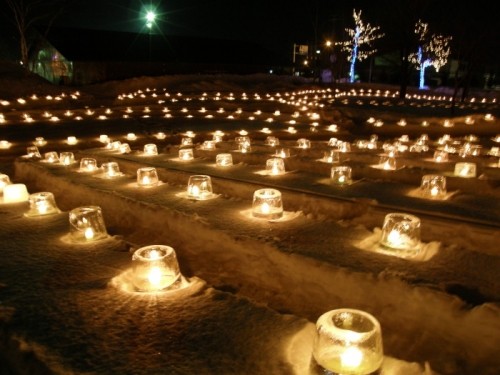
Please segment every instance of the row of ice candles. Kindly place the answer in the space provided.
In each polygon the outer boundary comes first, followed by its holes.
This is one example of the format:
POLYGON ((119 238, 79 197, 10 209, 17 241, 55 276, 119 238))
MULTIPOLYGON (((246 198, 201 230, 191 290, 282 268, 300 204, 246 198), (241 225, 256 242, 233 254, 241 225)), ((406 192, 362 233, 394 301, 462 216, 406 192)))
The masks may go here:
MULTIPOLYGON (((313 344, 313 357, 317 365, 326 370, 344 373, 365 375, 381 369, 384 355, 383 351, 382 334, 380 324, 375 317, 364 311, 344 308, 330 311, 321 315, 316 324, 316 333, 313 344)), ((165 245, 148 245, 135 250, 132 257, 131 283, 135 292, 160 292, 185 287, 190 283, 184 283, 175 251, 172 247, 165 245)), ((387 215, 384 221, 383 232, 380 244, 396 251, 413 251, 420 243, 420 222, 418 218, 407 214, 393 213, 387 215)), ((70 238, 76 243, 87 243, 109 238, 100 206, 82 206, 69 211, 70 238)), ((24 215, 27 217, 42 216, 60 213, 52 193, 48 192, 40 192, 29 195, 30 210, 24 215)), ((261 199, 264 206, 269 199, 274 200, 280 199, 279 192, 273 189, 262 189, 255 193, 254 199, 261 199)), ((253 216, 268 218, 262 211, 253 216)))
MULTIPOLYGON (((306 90, 301 90, 296 92, 274 93, 276 94, 264 93, 265 94, 254 93, 250 95, 244 92, 240 96, 242 100, 248 100, 251 98, 258 101, 264 98, 271 101, 286 101, 296 102, 297 96, 302 96, 304 100, 311 100, 330 99, 334 97, 378 97, 395 98, 400 96, 396 90, 392 92, 388 90, 383 91, 379 89, 375 90, 362 88, 358 90, 354 89, 346 90, 342 91, 338 88, 334 90, 327 88, 328 89, 306 90)), ((169 93, 165 88, 160 90, 147 88, 130 93, 122 93, 117 96, 117 100, 134 99, 144 99, 149 95, 152 99, 157 99, 160 95, 166 98, 171 98, 175 101, 180 99, 189 100, 198 99, 202 101, 209 99, 217 101, 222 99, 235 100, 236 96, 231 92, 224 94, 218 92, 210 96, 205 92, 198 95, 185 95, 180 92, 176 93, 169 93)), ((40 98, 36 93, 27 98, 32 101, 37 101, 41 99, 48 101, 61 101, 66 98, 77 99, 80 97, 80 92, 76 91, 68 94, 64 92, 57 96, 49 95, 40 98)), ((441 95, 442 96, 419 94, 406 94, 406 99, 437 101, 450 101, 453 99, 449 96, 441 95)), ((469 99, 471 103, 479 102, 488 103, 486 98, 480 99, 473 97, 469 99)), ((28 103, 28 99, 20 97, 15 101, 23 106, 28 103)), ((1 106, 8 106, 12 103, 6 100, 0 100, 1 106)), ((490 103, 496 103, 496 99, 492 99, 490 103)))
MULTIPOLYGON (((482 146, 474 143, 478 141, 478 137, 472 134, 464 137, 463 141, 452 138, 448 133, 438 139, 436 143, 443 152, 439 158, 435 158, 436 162, 444 161, 444 153, 454 154, 458 152, 459 156, 464 157, 481 155, 482 146)), ((410 140, 409 135, 403 135, 396 141, 392 143, 388 142, 383 143, 382 148, 393 153, 398 152, 404 152, 408 150, 411 152, 425 152, 429 151, 429 138, 427 134, 423 134, 409 146, 410 140)), ((98 138, 101 142, 106 144, 106 149, 116 150, 122 153, 130 153, 131 149, 129 144, 118 141, 111 141, 107 135, 102 135, 98 138)), ((236 144, 241 152, 251 152, 251 140, 246 131, 240 131, 240 136, 235 138, 236 144)), ((357 140, 354 145, 361 150, 365 149, 373 150, 378 148, 378 135, 372 135, 369 140, 357 140)), ((223 140, 224 132, 217 131, 213 133, 213 139, 203 141, 200 149, 207 150, 215 150, 217 143, 223 140)), ((335 147, 341 152, 347 152, 351 151, 351 143, 340 140, 336 138, 331 138, 328 142, 328 146, 335 147)), ((195 133, 189 130, 181 140, 180 146, 184 147, 189 146, 194 146, 193 140, 195 133)), ((311 141, 306 138, 299 138, 297 141, 297 148, 304 149, 308 149, 312 147, 311 141)), ((157 150, 156 145, 147 143, 144 147, 144 155, 157 155, 157 150)), ((278 138, 274 136, 266 136, 265 145, 275 147, 281 143, 278 138)), ((44 147, 48 142, 42 137, 37 137, 33 143, 38 147, 44 147)), ((496 146, 491 148, 488 154, 492 156, 500 156, 500 148, 496 146)), ((70 136, 67 140, 68 145, 75 145, 78 141, 76 137, 70 136)), ((0 143, 0 148, 9 148, 11 143, 3 139, 0 143)), ((137 136, 133 133, 130 133, 125 137, 130 141, 136 140, 137 136)), ((166 138, 166 134, 161 132, 155 136, 161 140, 166 138)), ((497 135, 493 140, 500 144, 500 135, 497 135)), ((264 128, 262 132, 270 132, 269 128, 264 128)))

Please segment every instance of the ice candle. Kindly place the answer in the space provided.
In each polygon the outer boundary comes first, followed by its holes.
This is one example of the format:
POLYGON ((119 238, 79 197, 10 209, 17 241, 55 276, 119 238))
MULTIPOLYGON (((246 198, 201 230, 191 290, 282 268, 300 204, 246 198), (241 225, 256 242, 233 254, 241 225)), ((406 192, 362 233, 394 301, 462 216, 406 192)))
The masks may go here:
POLYGON ((331 181, 335 184, 340 185, 344 185, 352 183, 352 168, 349 166, 335 166, 331 168, 331 181))
POLYGON ((323 369, 325 374, 360 375, 366 375, 376 373, 381 368, 383 360, 383 349, 382 336, 380 324, 375 317, 365 311, 344 308, 329 311, 320 316, 316 323, 316 334, 313 344, 313 357, 316 363, 323 369))
POLYGON ((192 199, 203 200, 211 198, 213 193, 211 179, 211 177, 207 175, 194 175, 189 177, 187 189, 187 196, 192 199))
POLYGON ((164 245, 152 245, 140 248, 134 252, 132 259, 133 267, 133 285, 137 291, 146 292, 151 292, 164 290, 172 286, 181 276, 179 267, 175 251, 172 247, 164 245))
POLYGON ((155 167, 142 167, 137 170, 137 184, 141 187, 149 187, 156 186, 159 182, 157 171, 155 167))
POLYGON ((385 216, 382 230, 382 234, 380 244, 384 247, 390 250, 399 251, 402 255, 406 254, 410 255, 414 254, 418 251, 420 243, 420 219, 414 215, 403 213, 390 213, 385 216))
POLYGON ((280 191, 276 189, 267 188, 263 188, 255 191, 253 195, 252 216, 258 218, 262 218, 270 220, 282 218, 283 212, 282 196, 280 191))
POLYGON ((83 207, 78 207, 70 211, 69 215, 70 231, 71 238, 77 242, 86 242, 98 240, 108 236, 101 209, 99 206, 81 206, 83 207))

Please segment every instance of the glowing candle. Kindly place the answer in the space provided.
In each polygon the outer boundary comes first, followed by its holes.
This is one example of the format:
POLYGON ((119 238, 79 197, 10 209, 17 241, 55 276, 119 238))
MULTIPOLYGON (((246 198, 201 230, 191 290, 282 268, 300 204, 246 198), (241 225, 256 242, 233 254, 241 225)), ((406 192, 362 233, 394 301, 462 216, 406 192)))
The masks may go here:
POLYGON ((223 135, 221 134, 213 134, 213 142, 217 142, 215 143, 222 142, 223 140, 223 135))
POLYGON ((455 164, 454 175, 460 177, 471 178, 476 177, 476 164, 474 163, 469 163, 463 162, 465 163, 457 163, 455 164))
POLYGON ((290 149, 286 148, 282 148, 278 150, 277 149, 276 156, 278 157, 285 158, 290 157, 290 149))
POLYGON ((137 139, 137 135, 136 137, 135 133, 128 133, 126 137, 127 140, 129 141, 133 141, 137 139))
POLYGON ((281 218, 283 215, 283 208, 281 192, 279 190, 267 188, 255 190, 253 197, 252 211, 252 215, 257 218, 262 218, 270 220, 281 218))
POLYGON ((9 141, 5 140, 0 140, 0 149, 7 149, 11 147, 11 143, 9 141))
POLYGON ((106 228, 103 217, 101 208, 97 206, 83 206, 71 210, 69 214, 70 234, 72 239, 77 242, 87 242, 102 239, 108 237, 106 228))
POLYGON ((127 154, 131 152, 131 149, 129 144, 127 143, 122 143, 118 145, 118 147, 119 153, 123 154, 127 154))
POLYGON ((159 140, 164 140, 166 138, 166 134, 163 132, 159 132, 156 134, 156 138, 159 140))
POLYGON ((144 151, 144 155, 149 156, 153 156, 158 155, 158 153, 157 146, 154 144, 145 144, 143 149, 144 151))
POLYGON ((363 311, 352 309, 336 309, 321 315, 316 324, 316 334, 313 346, 313 356, 316 363, 324 372, 348 375, 366 375, 375 373, 381 368, 383 360, 383 348, 380 324, 373 316, 363 311))
POLYGON ((79 167, 80 172, 93 172, 97 170, 97 162, 95 158, 82 158, 80 161, 80 169, 79 167))
POLYGON ((358 348, 354 347, 348 347, 341 355, 341 366, 349 370, 350 369, 354 369, 359 368, 360 365, 363 359, 363 354, 358 348))
POLYGON ((311 143, 310 140, 303 138, 301 138, 297 140, 297 147, 303 149, 307 149, 311 147, 311 143))
POLYGON ((211 150, 209 151, 215 150, 215 141, 211 140, 208 140, 203 142, 202 147, 203 150, 211 150))
POLYGON ((101 165, 101 169, 103 170, 104 176, 105 177, 111 178, 122 175, 121 174, 119 168, 119 166, 117 162, 106 162, 101 165))
POLYGON ((192 138, 188 137, 185 137, 181 139, 181 146, 191 146, 193 145, 193 141, 192 138))
POLYGON ((59 156, 57 152, 48 152, 44 154, 44 161, 48 163, 59 163, 59 156))
POLYGON ((156 186, 159 182, 159 180, 156 168, 152 167, 142 167, 144 168, 139 168, 137 171, 137 184, 142 187, 147 187, 156 186))
POLYGON ((27 148, 27 157, 32 158, 41 158, 41 155, 37 146, 30 146, 28 147, 27 148))
POLYGON ((402 213, 390 213, 385 216, 380 243, 384 248, 394 251, 398 251, 402 255, 413 255, 419 251, 420 243, 420 219, 413 215, 402 213))
POLYGON ((35 146, 41 147, 46 145, 47 143, 47 141, 43 138, 45 137, 36 137, 34 143, 35 146))
POLYGON ((269 174, 274 175, 280 175, 285 173, 285 166, 283 158, 272 158, 266 160, 266 170, 269 174))
POLYGON ((108 135, 102 134, 99 137, 99 141, 102 143, 109 143, 110 139, 109 139, 108 135))
POLYGON ((331 168, 331 180, 334 184, 343 185, 352 183, 352 168, 348 166, 335 166, 331 168))
POLYGON ((435 198, 443 197, 446 193, 446 177, 438 175, 424 175, 422 178, 420 189, 421 194, 426 197, 435 198))
POLYGON ((29 211, 24 214, 28 217, 35 216, 40 216, 53 214, 61 212, 60 211, 55 203, 55 199, 53 194, 49 192, 37 192, 39 193, 34 193, 29 196, 29 201, 30 207, 29 211))
POLYGON ((67 166, 72 164, 76 161, 75 160, 73 152, 61 152, 59 157, 60 163, 67 166))
POLYGON ((179 159, 185 161, 193 160, 194 156, 193 153, 193 149, 189 148, 187 149, 180 149, 179 152, 179 159))
POLYGON ((243 142, 238 144, 239 150, 240 152, 245 153, 250 152, 251 150, 251 146, 250 142, 243 142))
POLYGON ((69 145, 73 145, 77 144, 77 138, 74 136, 71 136, 67 137, 67 144, 69 145))
POLYGON ((396 168, 396 158, 393 156, 382 156, 380 159, 379 165, 385 170, 395 170, 396 168))
POLYGON ((84 230, 84 236, 86 240, 92 240, 94 237, 94 231, 93 229, 89 227, 84 230))
POLYGON ((177 282, 181 277, 180 271, 176 256, 175 250, 171 247, 163 245, 150 245, 139 249, 135 251, 132 258, 133 268, 133 282, 134 286, 137 291, 148 292, 166 290, 177 282))
POLYGON ((29 199, 29 194, 26 185, 19 183, 14 184, 7 184, 3 189, 3 199, 4 203, 11 203, 24 202, 29 199))
POLYGON ((232 156, 230 153, 221 153, 216 156, 216 165, 219 167, 224 167, 231 166, 233 165, 233 161, 232 156))
POLYGON ((434 152, 433 158, 434 162, 440 163, 442 162, 446 162, 449 160, 449 156, 448 152, 438 150, 434 152))
POLYGON ((207 175, 194 175, 189 177, 187 189, 187 196, 192 199, 201 200, 209 199, 213 196, 213 192, 212 188, 211 177, 207 175))
POLYGON ((274 147, 279 145, 279 139, 273 136, 268 136, 265 141, 265 144, 269 146, 274 147))
POLYGON ((334 150, 324 151, 324 156, 322 160, 327 163, 336 163, 340 162, 340 155, 338 151, 334 150))
POLYGON ((345 142, 341 141, 337 144, 338 150, 340 152, 344 152, 342 153, 350 152, 351 150, 351 144, 349 142, 345 142))

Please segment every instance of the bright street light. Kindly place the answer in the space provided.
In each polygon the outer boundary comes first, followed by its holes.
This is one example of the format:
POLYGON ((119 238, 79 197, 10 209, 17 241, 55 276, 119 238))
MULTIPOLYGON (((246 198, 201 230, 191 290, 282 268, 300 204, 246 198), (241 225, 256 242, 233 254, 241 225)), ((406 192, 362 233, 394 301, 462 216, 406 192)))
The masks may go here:
POLYGON ((146 14, 146 26, 150 29, 151 29, 156 18, 156 14, 152 11, 148 11, 146 14))

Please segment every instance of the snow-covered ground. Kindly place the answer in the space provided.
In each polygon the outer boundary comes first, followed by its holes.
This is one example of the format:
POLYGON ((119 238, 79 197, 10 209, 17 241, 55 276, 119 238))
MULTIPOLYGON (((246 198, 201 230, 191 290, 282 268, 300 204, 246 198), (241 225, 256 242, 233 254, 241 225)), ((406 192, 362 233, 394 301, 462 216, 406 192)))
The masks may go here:
POLYGON ((103 84, 70 94, 12 96, 3 102, 0 138, 12 144, 1 151, 2 169, 15 182, 25 183, 30 192, 53 191, 62 213, 42 218, 24 217, 28 203, 0 205, 4 260, 0 264, 3 360, 15 373, 31 368, 51 373, 238 374, 314 374, 310 364, 315 319, 328 310, 347 307, 367 311, 381 321, 385 351, 384 374, 497 374, 500 366, 496 353, 500 343, 498 220, 499 207, 497 137, 500 132, 497 103, 491 95, 461 104, 451 117, 447 99, 440 96, 414 97, 403 104, 393 93, 368 87, 342 91, 282 77, 162 77, 103 84), (124 288, 133 250, 157 242, 175 247, 187 288, 158 294, 141 294, 124 288), (378 240, 384 215, 396 209, 418 214, 422 220, 422 250, 417 258, 405 259, 379 251, 378 240), (68 212, 75 207, 92 204, 102 207, 110 238, 88 245, 68 242, 68 212), (331 138, 352 142, 352 152, 341 155, 341 163, 354 167, 354 184, 341 188, 330 185, 330 164, 320 160, 331 138), (249 212, 254 189, 268 185, 283 191, 285 217, 273 222, 253 218, 249 212), (428 152, 402 151, 398 157, 400 168, 394 171, 375 169, 384 144, 412 145, 423 133, 429 135, 428 152), (444 201, 431 201, 412 195, 425 172, 447 175, 450 195, 444 201), (74 151, 77 163, 65 167, 22 157, 37 136, 48 141, 39 151, 74 151), (271 177, 262 172, 273 148, 264 144, 268 135, 276 136, 294 155, 286 161, 287 174, 271 177), (468 140, 481 146, 481 156, 450 154, 451 162, 439 165, 430 160, 444 133, 450 135, 449 145, 461 149, 468 140), (78 162, 82 157, 94 157, 98 162, 117 161, 124 175, 113 180, 78 172, 78 162), (185 194, 187 179, 192 174, 211 175, 216 198, 204 201, 187 200, 185 194), (162 184, 150 189, 138 189, 135 178, 138 167, 155 166, 162 184), (178 161, 179 144, 192 130, 196 160, 188 163, 178 161), (454 164, 462 160, 477 163, 477 178, 465 179, 453 175, 454 164), (132 147, 128 155, 109 150, 97 139, 103 134, 132 147), (214 165, 216 153, 232 153, 236 165, 222 170, 214 165), (252 152, 242 155, 234 141, 245 130, 252 141, 252 152), (225 133, 215 152, 199 149, 218 130, 225 133), (145 144, 156 143, 160 155, 146 158, 142 152, 145 144), (373 134, 379 135, 375 151, 361 147, 373 134), (295 145, 299 138, 311 139, 312 149, 302 150, 295 145), (77 136, 78 144, 68 145, 68 136, 77 136))

